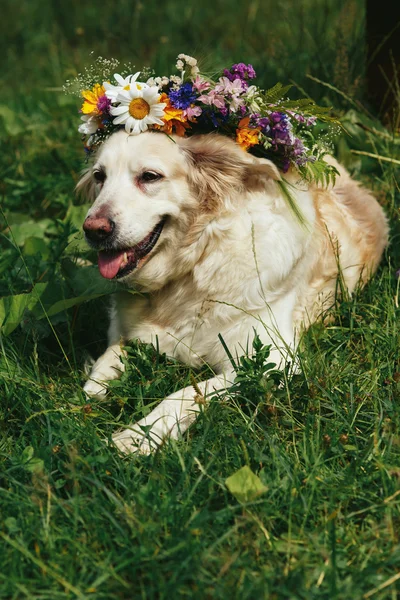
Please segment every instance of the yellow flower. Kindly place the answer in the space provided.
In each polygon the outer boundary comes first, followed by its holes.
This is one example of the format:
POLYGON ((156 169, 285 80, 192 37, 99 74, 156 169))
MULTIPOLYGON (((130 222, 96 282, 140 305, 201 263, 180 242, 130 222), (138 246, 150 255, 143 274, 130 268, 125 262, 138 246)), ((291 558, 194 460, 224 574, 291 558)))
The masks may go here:
POLYGON ((83 90, 81 93, 84 100, 81 109, 82 113, 86 115, 94 115, 101 114, 102 111, 99 109, 98 104, 99 100, 105 95, 105 88, 99 84, 95 84, 92 90, 83 90))
POLYGON ((246 151, 251 147, 259 143, 259 136, 260 128, 252 128, 248 127, 250 119, 249 117, 245 117, 239 122, 238 127, 236 131, 236 142, 246 151))

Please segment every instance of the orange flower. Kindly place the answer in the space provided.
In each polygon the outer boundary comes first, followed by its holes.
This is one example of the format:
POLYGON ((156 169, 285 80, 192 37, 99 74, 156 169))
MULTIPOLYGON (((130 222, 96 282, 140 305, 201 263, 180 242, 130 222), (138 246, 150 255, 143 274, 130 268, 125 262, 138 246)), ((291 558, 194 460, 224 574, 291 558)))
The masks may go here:
POLYGON ((186 118, 183 114, 183 110, 175 108, 171 105, 170 100, 167 95, 168 94, 163 93, 160 98, 160 102, 166 103, 166 107, 164 109, 164 115, 162 118, 165 124, 164 126, 154 126, 158 129, 168 134, 172 134, 175 129, 175 133, 182 138, 185 135, 186 129, 191 128, 186 118))
POLYGON ((249 128, 250 117, 245 117, 239 122, 238 127, 236 131, 236 142, 246 151, 251 147, 259 143, 259 132, 262 130, 259 128, 249 128))

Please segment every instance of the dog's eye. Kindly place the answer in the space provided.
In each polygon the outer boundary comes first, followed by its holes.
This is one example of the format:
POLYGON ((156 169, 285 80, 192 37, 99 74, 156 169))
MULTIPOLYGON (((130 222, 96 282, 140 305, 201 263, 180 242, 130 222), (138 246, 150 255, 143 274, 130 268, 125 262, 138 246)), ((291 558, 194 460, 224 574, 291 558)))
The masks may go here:
POLYGON ((144 171, 139 177, 139 181, 143 183, 148 183, 158 181, 162 179, 164 177, 161 174, 153 171, 144 171))
POLYGON ((93 176, 96 182, 99 183, 103 184, 106 178, 106 175, 104 171, 102 170, 98 170, 93 172, 93 176))

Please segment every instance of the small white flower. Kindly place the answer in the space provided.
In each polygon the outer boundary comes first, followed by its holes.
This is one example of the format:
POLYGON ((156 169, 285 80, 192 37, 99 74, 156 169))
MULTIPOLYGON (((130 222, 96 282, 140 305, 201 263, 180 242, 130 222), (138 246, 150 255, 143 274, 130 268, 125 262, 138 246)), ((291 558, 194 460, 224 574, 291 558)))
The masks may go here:
POLYGON ((190 73, 193 78, 197 78, 196 77, 199 73, 199 69, 197 65, 197 59, 188 55, 183 54, 179 54, 177 59, 176 68, 180 71, 184 71, 185 65, 185 63, 190 66, 190 73))
POLYGON ((251 112, 260 112, 261 110, 259 102, 258 103, 259 97, 259 90, 256 85, 253 85, 249 86, 245 95, 246 100, 251 112))
POLYGON ((163 87, 169 84, 169 77, 162 76, 164 77, 151 77, 147 80, 146 84, 150 87, 155 87, 155 86, 159 87, 163 87))
POLYGON ((84 115, 80 118, 83 122, 78 129, 79 132, 85 135, 90 135, 95 133, 100 126, 100 122, 97 116, 84 115))
POLYGON ((182 78, 178 76, 174 76, 174 75, 170 77, 170 81, 177 86, 181 85, 182 83, 182 78))
POLYGON ((165 125, 161 118, 163 117, 166 104, 159 102, 160 96, 156 87, 151 87, 145 84, 138 83, 135 85, 131 85, 129 90, 125 89, 119 93, 116 100, 120 105, 111 107, 110 111, 113 117, 113 125, 125 125, 125 130, 130 134, 136 135, 147 130, 150 124, 165 125))
POLYGON ((178 55, 178 59, 181 61, 185 61, 189 66, 193 67, 197 65, 197 60, 193 57, 181 53, 181 54, 178 55))

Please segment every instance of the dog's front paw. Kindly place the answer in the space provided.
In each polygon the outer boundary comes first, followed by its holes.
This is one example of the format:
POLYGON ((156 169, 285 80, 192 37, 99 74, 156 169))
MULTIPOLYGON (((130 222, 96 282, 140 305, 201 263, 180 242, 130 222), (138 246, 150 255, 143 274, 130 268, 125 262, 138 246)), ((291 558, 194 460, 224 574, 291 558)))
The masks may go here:
POLYGON ((89 379, 84 385, 83 389, 86 395, 91 398, 104 399, 108 391, 107 385, 93 379, 89 379))
POLYGON ((134 453, 148 455, 155 451, 159 447, 158 443, 151 439, 142 432, 134 429, 126 429, 113 435, 112 440, 116 447, 124 454, 132 454, 134 453))

